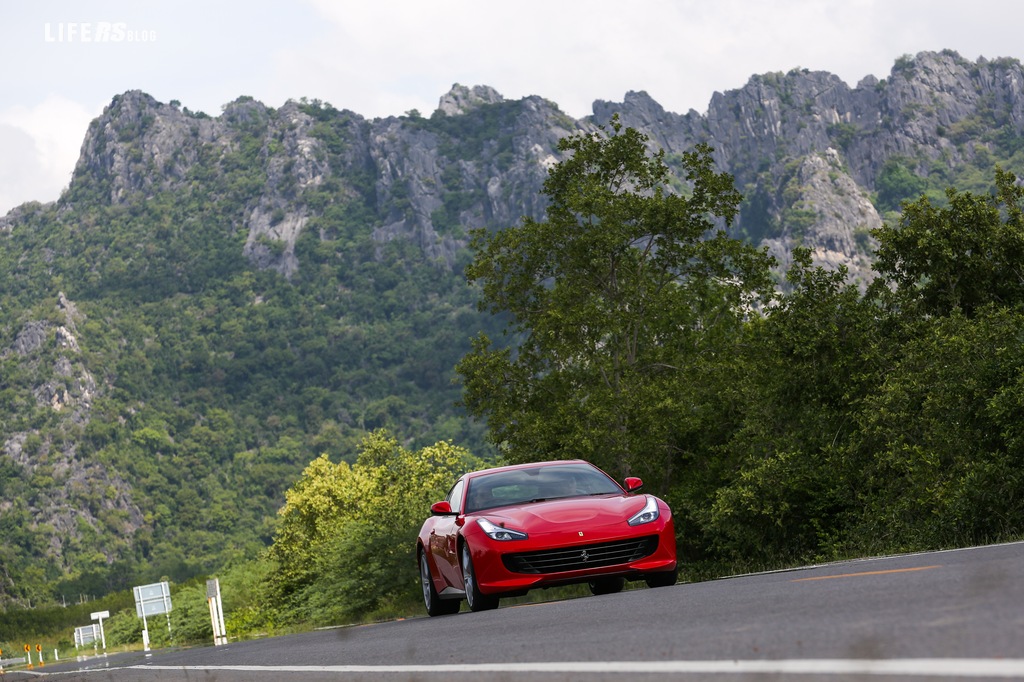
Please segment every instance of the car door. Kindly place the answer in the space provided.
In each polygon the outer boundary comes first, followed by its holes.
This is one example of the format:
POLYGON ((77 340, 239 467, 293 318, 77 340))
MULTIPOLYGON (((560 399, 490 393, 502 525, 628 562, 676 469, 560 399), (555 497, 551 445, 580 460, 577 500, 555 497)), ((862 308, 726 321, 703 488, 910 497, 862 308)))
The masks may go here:
POLYGON ((461 507, 465 488, 465 481, 461 478, 451 489, 447 498, 452 510, 451 514, 437 517, 430 535, 430 550, 434 558, 434 563, 445 585, 459 590, 463 589, 462 578, 459 563, 457 548, 458 533, 462 523, 461 507))

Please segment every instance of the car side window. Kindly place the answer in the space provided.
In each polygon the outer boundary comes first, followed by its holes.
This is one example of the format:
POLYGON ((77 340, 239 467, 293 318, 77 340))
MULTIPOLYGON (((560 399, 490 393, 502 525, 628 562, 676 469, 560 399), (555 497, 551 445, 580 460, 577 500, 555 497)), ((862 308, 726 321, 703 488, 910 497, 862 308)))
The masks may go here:
POLYGON ((453 511, 457 512, 461 511, 461 508, 465 485, 465 481, 460 479, 452 488, 449 493, 447 499, 453 511))

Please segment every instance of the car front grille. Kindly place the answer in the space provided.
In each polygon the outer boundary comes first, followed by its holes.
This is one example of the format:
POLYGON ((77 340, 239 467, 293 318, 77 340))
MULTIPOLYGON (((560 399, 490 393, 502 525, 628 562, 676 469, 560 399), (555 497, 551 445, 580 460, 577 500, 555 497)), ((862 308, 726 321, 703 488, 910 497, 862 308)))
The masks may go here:
POLYGON ((511 572, 529 574, 547 574, 605 567, 628 563, 651 555, 658 549, 658 536, 648 536, 641 538, 531 552, 507 554, 502 557, 505 567, 511 572))

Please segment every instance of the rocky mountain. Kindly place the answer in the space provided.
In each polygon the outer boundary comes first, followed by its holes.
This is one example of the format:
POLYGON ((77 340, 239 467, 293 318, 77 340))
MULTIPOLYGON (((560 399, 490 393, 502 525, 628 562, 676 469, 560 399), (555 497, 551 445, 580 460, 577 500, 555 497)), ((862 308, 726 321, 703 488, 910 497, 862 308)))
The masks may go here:
POLYGON ((946 51, 901 57, 885 79, 867 76, 853 88, 834 75, 804 69, 756 75, 741 89, 715 94, 705 112, 670 113, 644 92, 627 92, 622 102, 595 101, 592 115, 576 121, 541 96, 508 101, 491 87, 454 85, 428 118, 416 113, 372 120, 317 100, 290 101, 276 110, 243 96, 214 117, 134 91, 118 95, 89 128, 69 189, 53 204, 25 203, 0 220, 0 534, 0 604, 50 598, 59 590, 96 592, 145 577, 187 577, 257 550, 270 537, 275 509, 302 466, 321 452, 351 459, 361 433, 384 426, 412 444, 450 437, 483 450, 482 426, 468 423, 456 405, 451 369, 476 332, 501 326, 478 313, 462 275, 471 228, 497 229, 545 214, 542 185, 563 136, 606 124, 613 116, 647 134, 672 166, 694 143, 710 143, 719 168, 732 174, 745 199, 731 233, 768 248, 784 270, 795 245, 809 246, 820 265, 847 268, 852 281, 871 281, 871 230, 896 217, 901 201, 925 194, 941 202, 944 187, 986 191, 995 163, 1020 174, 1024 163, 1024 71, 1017 59, 970 60, 946 51))
MULTIPOLYGON (((915 193, 880 198, 897 167, 931 184, 933 191, 958 178, 976 184, 963 170, 973 165, 987 171, 998 158, 1014 170, 1024 118, 1021 64, 1013 59, 967 61, 952 50, 901 57, 885 80, 868 76, 852 88, 835 75, 803 69, 753 76, 742 89, 714 94, 706 116, 693 111, 683 116, 667 112, 643 93, 628 93, 623 104, 595 102, 593 121, 605 120, 617 110, 626 124, 646 131, 657 144, 674 153, 698 140, 715 146, 718 165, 734 175, 748 202, 736 229, 756 242, 765 243, 784 265, 793 244, 811 246, 819 262, 831 266, 846 265, 855 278, 870 279, 870 242, 866 232, 880 224, 882 214, 897 207, 900 199, 917 198, 915 193)), ((910 183, 907 189, 927 190, 924 183, 910 183)))
POLYGON ((158 102, 138 91, 119 95, 88 131, 73 183, 105 178, 111 203, 120 203, 140 192, 183 188, 201 157, 231 152, 242 134, 257 134, 265 180, 258 197, 247 205, 240 226, 247 235, 243 251, 255 266, 274 269, 289 278, 300 266, 293 247, 309 220, 322 212, 308 197, 329 182, 333 201, 372 194, 375 239, 384 242, 399 237, 413 241, 427 257, 451 267, 470 227, 513 225, 522 216, 541 218, 544 207, 538 191, 547 167, 558 159, 554 146, 560 136, 606 123, 613 114, 650 136, 653 145, 677 154, 702 141, 714 146, 719 167, 733 175, 751 204, 734 229, 770 247, 783 263, 794 243, 811 245, 821 263, 847 266, 856 277, 870 278, 870 249, 864 233, 880 224, 880 213, 871 196, 887 161, 898 158, 918 177, 954 174, 959 167, 1014 151, 1012 140, 1024 123, 1021 64, 1011 59, 967 61, 953 51, 902 57, 884 81, 869 75, 852 88, 835 75, 803 69, 753 76, 744 88, 714 95, 705 114, 667 112, 644 92, 628 92, 622 102, 595 101, 592 116, 574 122, 553 103, 536 96, 509 102, 489 86, 453 86, 429 120, 415 114, 371 121, 320 102, 290 102, 275 111, 245 96, 228 105, 217 119, 158 102))
POLYGON ((382 242, 400 237, 414 242, 426 256, 451 267, 470 227, 515 224, 521 216, 542 217, 544 206, 538 192, 547 167, 558 159, 554 144, 560 136, 606 123, 613 114, 650 136, 653 144, 675 155, 702 141, 714 146, 719 167, 734 175, 749 204, 733 229, 770 248, 783 264, 794 243, 812 246, 820 263, 848 266, 854 277, 870 279, 870 247, 866 232, 880 224, 880 209, 871 199, 886 163, 896 158, 918 177, 953 177, 959 167, 1012 155, 1024 118, 1020 63, 1011 59, 968 61, 952 51, 902 57, 884 81, 869 75, 852 88, 835 75, 803 69, 753 76, 744 88, 714 95, 705 114, 667 112, 644 92, 628 92, 622 102, 595 101, 592 116, 574 122, 553 103, 536 96, 508 102, 490 87, 455 85, 428 120, 415 114, 371 121, 323 103, 291 102, 275 111, 245 96, 228 105, 215 120, 132 91, 117 97, 88 132, 74 179, 106 178, 112 203, 124 202, 135 193, 184 187, 192 167, 204 156, 232 151, 242 133, 258 134, 265 180, 258 197, 247 206, 240 226, 247 235, 243 251, 253 264, 292 276, 301 265, 293 252, 297 238, 322 208, 307 199, 329 181, 333 201, 372 194, 375 239, 382 242))

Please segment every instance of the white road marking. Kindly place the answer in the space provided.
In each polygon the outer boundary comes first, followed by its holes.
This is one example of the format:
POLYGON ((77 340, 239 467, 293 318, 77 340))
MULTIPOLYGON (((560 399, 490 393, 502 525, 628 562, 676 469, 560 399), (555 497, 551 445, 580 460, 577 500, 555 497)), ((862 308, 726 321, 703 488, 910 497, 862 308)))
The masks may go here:
POLYGON ((731 674, 744 673, 775 674, 860 675, 957 676, 1004 678, 1024 677, 1024 659, 921 658, 917 659, 822 659, 661 661, 489 663, 475 664, 409 665, 273 666, 238 665, 232 666, 167 666, 149 665, 131 666, 136 669, 202 671, 271 672, 380 673, 384 674, 405 673, 619 673, 678 674, 731 674))

